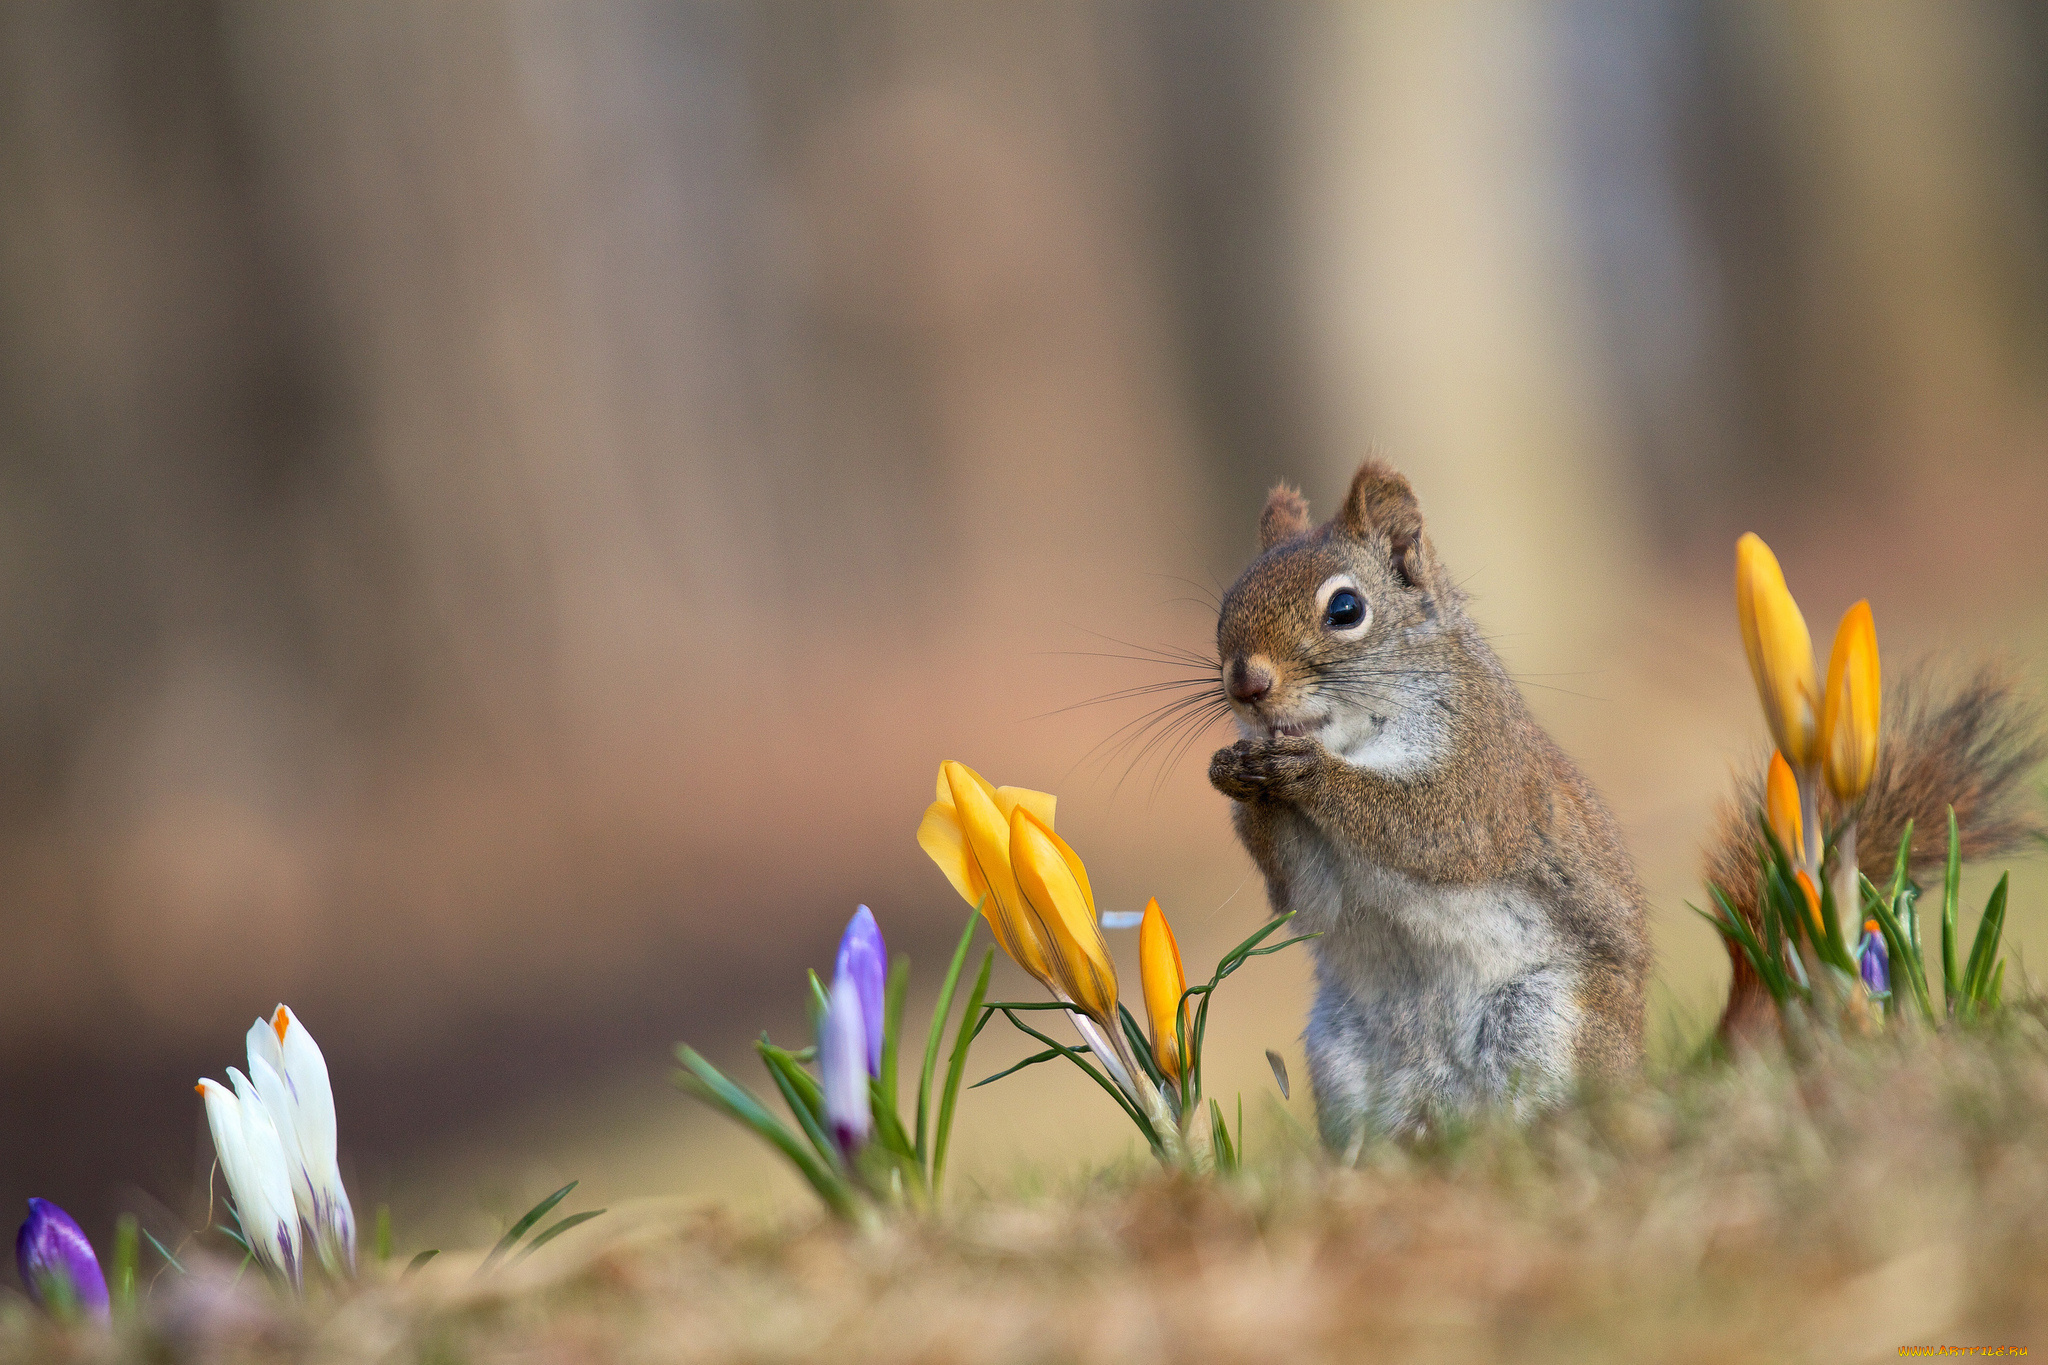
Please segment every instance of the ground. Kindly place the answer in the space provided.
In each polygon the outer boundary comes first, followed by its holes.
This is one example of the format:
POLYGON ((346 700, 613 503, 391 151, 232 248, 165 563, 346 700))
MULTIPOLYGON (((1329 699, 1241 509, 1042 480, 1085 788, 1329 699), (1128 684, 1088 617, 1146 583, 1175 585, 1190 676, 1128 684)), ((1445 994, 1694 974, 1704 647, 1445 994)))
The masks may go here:
POLYGON ((0 1311, 0 1362, 220 1360, 333 1362, 662 1361, 1175 1362, 1368 1359, 1467 1361, 1847 1361, 1898 1357, 1903 1347, 2048 1347, 2048 1011, 2030 1003, 1995 1030, 1829 1042, 1804 1067, 1766 1056, 1672 1066, 1629 1090, 1585 1097, 1529 1127, 1487 1122, 1421 1146, 1383 1145, 1339 1170, 1275 1121, 1255 1143, 1251 1170, 1234 1180, 1170 1177, 1135 1162, 1053 1189, 1021 1176, 1013 1189, 964 1195, 941 1217, 852 1230, 810 1215, 772 1219, 657 1203, 617 1210, 517 1267, 474 1279, 479 1254, 448 1253, 411 1278, 379 1265, 352 1292, 316 1291, 298 1308, 249 1277, 230 1288, 224 1270, 165 1276, 137 1315, 111 1333, 53 1328, 17 1299, 0 1311))

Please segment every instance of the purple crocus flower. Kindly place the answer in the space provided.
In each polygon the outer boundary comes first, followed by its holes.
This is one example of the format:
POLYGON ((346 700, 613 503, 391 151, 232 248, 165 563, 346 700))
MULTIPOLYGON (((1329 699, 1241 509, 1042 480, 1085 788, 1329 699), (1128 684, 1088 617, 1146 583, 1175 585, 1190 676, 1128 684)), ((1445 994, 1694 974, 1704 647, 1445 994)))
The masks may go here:
POLYGON ((887 950, 877 923, 870 909, 862 904, 848 922, 840 943, 833 981, 850 980, 857 993, 864 1029, 867 1071, 872 1076, 879 1076, 884 1038, 884 1017, 887 971, 887 950))
POLYGON ((1870 993, 1875 996, 1887 995, 1890 989, 1888 951, 1885 941, 1875 921, 1866 922, 1859 963, 1861 979, 1870 993))
POLYGON ((818 1059, 826 1118, 842 1153, 850 1159, 865 1143, 872 1126, 871 1096, 865 1058, 867 1050, 863 1001, 851 973, 837 973, 819 1026, 818 1059))
POLYGON ((54 1203, 36 1197, 28 1200, 30 1213, 17 1234, 16 1248, 19 1275, 32 1300, 47 1308, 55 1306, 50 1302, 52 1282, 60 1279, 68 1284, 70 1300, 87 1315, 104 1323, 110 1316, 109 1290, 89 1239, 71 1216, 54 1203))

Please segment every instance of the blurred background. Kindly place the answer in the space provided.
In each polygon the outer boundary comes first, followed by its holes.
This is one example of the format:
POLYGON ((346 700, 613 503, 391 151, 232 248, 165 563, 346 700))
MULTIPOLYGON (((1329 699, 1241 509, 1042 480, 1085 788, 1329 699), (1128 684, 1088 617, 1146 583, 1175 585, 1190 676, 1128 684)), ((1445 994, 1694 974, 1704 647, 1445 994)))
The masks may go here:
MULTIPOLYGON (((192 1080, 236 1063, 249 1020, 289 1000, 326 1049, 359 1218, 391 1201, 403 1247, 489 1235, 536 1194, 580 1175, 579 1204, 657 1196, 774 1206, 794 1184, 668 1085, 668 1048, 683 1038, 746 1071, 752 1035, 801 1036, 801 969, 828 965, 840 924, 865 900, 928 992, 965 910, 911 840, 942 757, 1049 790, 1109 909, 1163 900, 1193 966, 1251 930, 1265 906, 1203 769, 1220 732, 1145 749, 1142 702, 1079 703, 1184 673, 1130 646, 1206 647, 1216 593, 1249 559, 1263 490, 1293 479, 1326 515, 1375 445, 1413 477, 1438 542, 1543 718, 1617 807, 1655 901, 1660 1039, 1697 1038, 1727 977, 1719 943, 1687 910, 1709 806, 1763 741, 1729 603, 1732 539, 1753 528, 1776 546, 1822 648, 1851 600, 1872 598, 1888 667, 2003 650, 2038 684, 2048 662, 2048 11, 2028 2, 1724 3, 401 4, 23 0, 0 11, 0 1207, 49 1196, 102 1236, 121 1207, 172 1225, 201 1212, 210 1153, 192 1080)), ((1128 1145, 1099 1095, 1043 1067, 964 1101, 962 1183, 1074 1171, 1128 1145)), ((1285 955, 1247 969, 1218 1006, 1219 1090, 1274 1103, 1262 1050, 1297 1055, 1306 961, 1285 955)), ((2048 876, 2022 864, 2010 932, 2023 957, 2048 951, 2048 876)))

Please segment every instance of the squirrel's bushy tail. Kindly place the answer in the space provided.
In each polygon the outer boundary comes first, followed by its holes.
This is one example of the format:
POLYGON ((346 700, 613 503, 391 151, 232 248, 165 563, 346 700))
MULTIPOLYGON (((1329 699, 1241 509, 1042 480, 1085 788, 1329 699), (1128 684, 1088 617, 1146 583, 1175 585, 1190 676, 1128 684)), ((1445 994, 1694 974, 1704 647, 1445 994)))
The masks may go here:
MULTIPOLYGON (((2007 666, 1985 664, 1960 684, 1922 666, 1887 688, 1879 759, 1859 819, 1858 842, 1866 870, 1890 869, 1908 820, 1915 825, 1910 859, 1917 878, 1947 858, 1947 808, 1955 810, 1965 860, 2008 854, 2044 830, 2025 785, 2029 774, 2048 758, 2048 738, 2039 709, 2019 690, 2007 666)), ((1719 809, 1704 875, 1753 926, 1759 926, 1756 812, 1763 802, 1764 762, 1758 761, 1719 809)), ((1735 973, 1719 1029, 1723 1038, 1752 1037, 1772 1024, 1772 1001, 1738 947, 1726 940, 1735 973)), ((1840 814, 1828 801, 1822 816, 1831 825, 1840 814)))

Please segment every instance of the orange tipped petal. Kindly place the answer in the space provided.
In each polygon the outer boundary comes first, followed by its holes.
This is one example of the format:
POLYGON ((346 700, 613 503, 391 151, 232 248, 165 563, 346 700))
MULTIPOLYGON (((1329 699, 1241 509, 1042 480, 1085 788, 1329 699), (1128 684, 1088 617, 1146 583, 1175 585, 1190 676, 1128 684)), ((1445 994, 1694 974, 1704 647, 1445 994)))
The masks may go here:
POLYGON ((1782 752, 1773 751, 1766 786, 1766 819, 1795 864, 1805 861, 1800 797, 1795 777, 1782 752))
POLYGON ((1806 900, 1814 931, 1818 935, 1825 933, 1821 907, 1821 899, 1813 881, 1804 869, 1799 869, 1794 873, 1806 900))
POLYGON ((1083 870, 1076 874, 1080 859, 1029 809, 1020 805, 1012 812, 1009 843, 1012 866, 1028 915, 1040 929, 1054 989, 1106 1029, 1118 1029, 1116 976, 1113 963, 1102 940, 1083 870))
POLYGON ((1765 715, 1777 747, 1795 768, 1808 771, 1818 760, 1819 687, 1810 634, 1773 553, 1759 537, 1747 532, 1737 544, 1736 601, 1745 650, 1765 715))
POLYGON ((1860 799, 1868 787, 1877 762, 1881 705, 1881 672, 1873 616, 1867 599, 1849 608, 1838 628, 1831 654, 1820 729, 1820 745, 1826 780, 1838 800, 1846 804, 1860 799))
POLYGON ((1183 1072, 1177 1017, 1187 1013, 1181 1001, 1186 985, 1182 961, 1173 932, 1155 897, 1148 901, 1140 927, 1139 940, 1141 980, 1152 1037, 1155 1059, 1162 1073, 1178 1084, 1183 1072))

